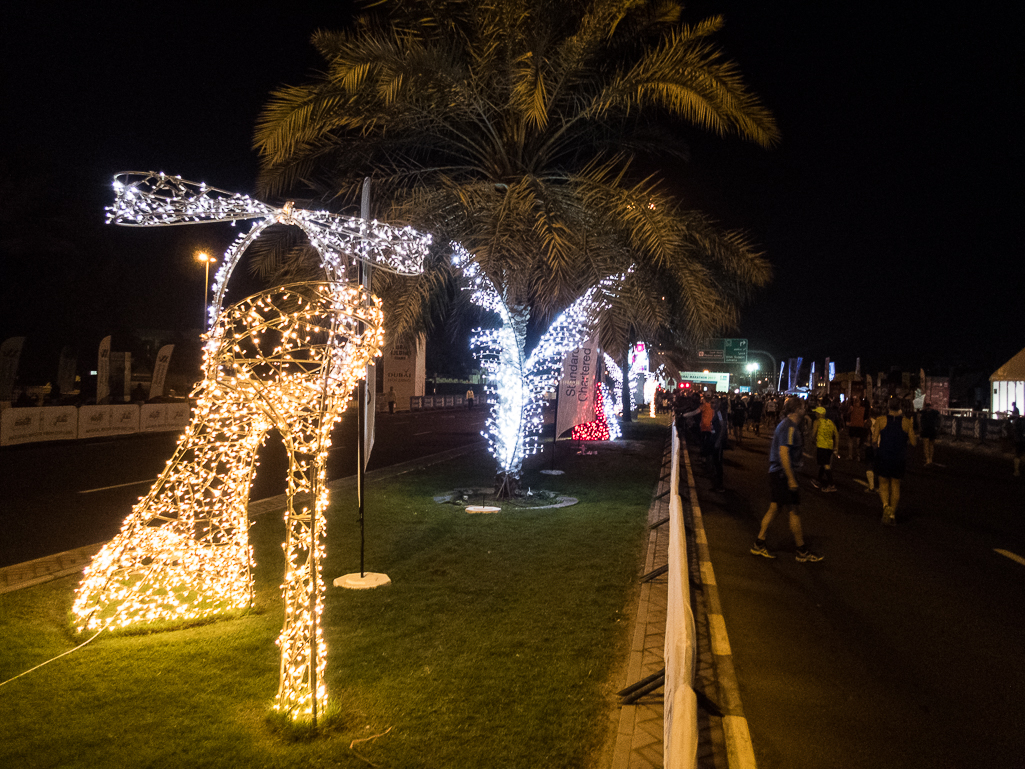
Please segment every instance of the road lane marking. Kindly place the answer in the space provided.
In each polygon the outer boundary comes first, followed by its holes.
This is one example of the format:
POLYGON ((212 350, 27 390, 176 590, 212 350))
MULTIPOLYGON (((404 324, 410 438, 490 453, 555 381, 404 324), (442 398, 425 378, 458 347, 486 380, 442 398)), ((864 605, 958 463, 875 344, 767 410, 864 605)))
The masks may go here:
POLYGON ((727 656, 731 655, 731 649, 726 629, 725 620, 722 614, 708 614, 709 625, 711 642, 713 654, 720 656, 727 656))
POLYGON ((1007 557, 1014 561, 1018 562, 1020 564, 1025 565, 1025 559, 1021 556, 1011 552, 1001 549, 995 549, 995 552, 1007 557))
POLYGON ((435 431, 425 431, 427 432, 422 432, 414 434, 413 437, 416 437, 424 435, 430 434, 435 431))
POLYGON ((131 482, 86 490, 82 490, 77 493, 81 494, 85 494, 103 491, 125 487, 146 484, 151 484, 158 479, 151 479, 135 482, 131 482))

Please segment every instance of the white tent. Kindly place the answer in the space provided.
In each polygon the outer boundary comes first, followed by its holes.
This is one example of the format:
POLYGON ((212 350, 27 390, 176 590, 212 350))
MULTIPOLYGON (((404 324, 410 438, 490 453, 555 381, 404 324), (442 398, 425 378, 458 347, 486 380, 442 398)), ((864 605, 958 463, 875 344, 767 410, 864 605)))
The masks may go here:
POLYGON ((1008 361, 990 376, 991 388, 991 415, 995 417, 1002 412, 1010 412, 1013 403, 1017 404, 1019 411, 1025 413, 1025 348, 1008 361))

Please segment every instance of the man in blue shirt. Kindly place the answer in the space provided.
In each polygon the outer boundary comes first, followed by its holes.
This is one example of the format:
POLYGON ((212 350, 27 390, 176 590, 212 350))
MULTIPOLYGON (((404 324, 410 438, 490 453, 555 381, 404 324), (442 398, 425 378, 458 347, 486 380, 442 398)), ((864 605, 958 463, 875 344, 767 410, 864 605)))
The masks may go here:
POLYGON ((797 548, 796 561, 801 562, 815 562, 823 560, 822 556, 811 551, 805 545, 799 511, 800 496, 796 472, 803 464, 803 444, 802 425, 805 412, 805 403, 801 398, 791 397, 784 403, 781 420, 774 432, 769 459, 769 472, 771 503, 762 520, 758 536, 750 552, 768 558, 776 558, 766 547, 765 536, 780 507, 786 508, 789 514, 789 523, 797 548))

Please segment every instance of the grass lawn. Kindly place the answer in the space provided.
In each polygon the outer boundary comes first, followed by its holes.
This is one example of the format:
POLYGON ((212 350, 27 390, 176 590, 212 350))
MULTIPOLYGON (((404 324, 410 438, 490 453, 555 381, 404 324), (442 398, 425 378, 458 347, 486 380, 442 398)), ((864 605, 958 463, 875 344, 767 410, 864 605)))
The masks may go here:
MULTIPOLYGON (((83 648, 0 688, 0 767, 288 767, 497 768, 599 767, 608 759, 619 674, 625 662, 646 532, 646 514, 659 473, 667 419, 626 425, 628 440, 602 447, 596 456, 576 456, 567 443, 562 476, 541 476, 536 468, 525 473, 524 484, 577 497, 579 505, 555 509, 527 509, 472 516, 453 504, 436 504, 431 497, 456 488, 489 485, 494 465, 483 452, 368 486, 366 569, 389 574, 393 585, 363 592, 328 587, 324 623, 328 653, 327 682, 332 714, 315 737, 283 729, 267 715, 277 690, 279 657, 274 641, 281 627, 284 523, 278 514, 255 518, 251 533, 256 559, 256 609, 242 617, 169 631, 119 636, 104 634, 83 648)), ((0 682, 73 647, 69 612, 78 576, 0 596, 0 682)), ((327 580, 359 569, 359 536, 354 491, 333 494, 324 572, 327 580)))

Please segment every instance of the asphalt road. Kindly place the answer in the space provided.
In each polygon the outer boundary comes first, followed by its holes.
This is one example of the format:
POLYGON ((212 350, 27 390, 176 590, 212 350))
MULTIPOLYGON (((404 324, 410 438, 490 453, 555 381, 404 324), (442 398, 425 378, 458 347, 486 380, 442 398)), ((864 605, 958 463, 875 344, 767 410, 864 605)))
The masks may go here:
MULTIPOLYGON (((161 433, 111 439, 23 445, 0 449, 0 567, 107 540, 114 536, 140 496, 145 495, 173 453, 178 433, 161 433)), ((372 470, 480 441, 487 409, 479 406, 471 411, 465 409, 378 414, 375 443, 367 470, 372 470)), ((250 498, 256 500, 284 493, 288 461, 278 434, 272 432, 258 456, 259 466, 250 498)), ((356 411, 347 411, 334 433, 328 464, 329 481, 355 474, 357 467, 355 453, 356 411)))
POLYGON ((838 493, 824 494, 809 487, 815 463, 806 457, 802 483, 802 518, 808 544, 826 557, 821 563, 795 563, 793 539, 781 514, 767 534, 774 561, 748 553, 768 503, 767 464, 768 438, 748 436, 725 456, 726 494, 714 494, 698 453, 692 453, 705 526, 745 712, 749 722, 759 769, 831 767, 988 767, 1025 767, 1025 477, 1011 478, 1011 460, 939 445, 935 460, 945 466, 925 468, 915 455, 904 483, 896 528, 881 526, 881 499, 864 491, 862 467, 841 459, 835 467, 838 493))

